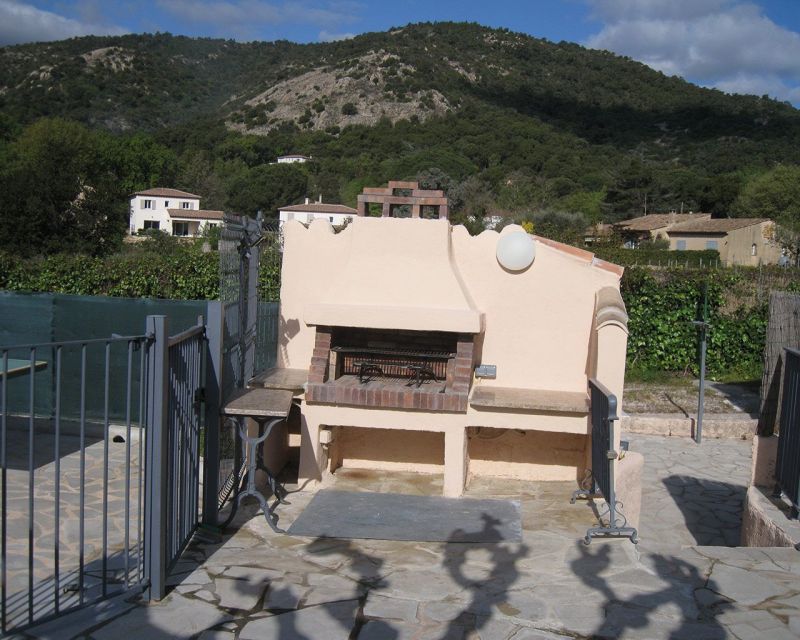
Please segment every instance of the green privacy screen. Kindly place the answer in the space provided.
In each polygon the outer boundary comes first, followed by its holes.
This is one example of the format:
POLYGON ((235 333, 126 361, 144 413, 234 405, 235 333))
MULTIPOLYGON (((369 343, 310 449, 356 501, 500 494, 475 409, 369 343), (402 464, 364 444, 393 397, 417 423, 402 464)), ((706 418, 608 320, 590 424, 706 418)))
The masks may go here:
MULTIPOLYGON (((207 314, 207 302, 157 299, 136 299, 48 294, 21 294, 0 292, 0 347, 111 337, 115 335, 141 335, 145 333, 145 320, 147 315, 164 315, 168 317, 170 335, 174 335, 196 324, 198 316, 207 314)), ((87 346, 83 399, 81 392, 81 346, 62 348, 61 385, 62 417, 79 419, 82 399, 87 419, 97 419, 104 416, 106 368, 105 344, 87 346)), ((128 343, 116 343, 111 346, 108 371, 110 417, 116 421, 125 421, 127 411, 128 343)), ((46 368, 34 375, 34 403, 36 415, 51 416, 54 407, 56 378, 55 351, 50 348, 37 348, 35 360, 47 362, 46 368)), ((274 365, 277 340, 277 321, 258 322, 258 364, 263 368, 274 365)), ((8 380, 8 408, 11 413, 29 413, 31 379, 27 374, 8 380)), ((138 420, 139 396, 140 351, 136 350, 131 353, 131 416, 134 421, 138 420)), ((30 349, 11 349, 9 358, 29 360, 30 349)), ((277 318, 277 303, 261 303, 271 309, 265 314, 259 313, 259 317, 277 318)))

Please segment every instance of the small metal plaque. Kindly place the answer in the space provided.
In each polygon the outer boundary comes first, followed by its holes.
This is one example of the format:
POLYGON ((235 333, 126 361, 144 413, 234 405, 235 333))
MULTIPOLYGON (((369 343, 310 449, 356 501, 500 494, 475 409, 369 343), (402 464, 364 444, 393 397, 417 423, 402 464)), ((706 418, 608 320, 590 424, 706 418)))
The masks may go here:
POLYGON ((475 376, 480 378, 496 379, 497 365, 486 365, 482 364, 477 366, 475 370, 475 376))

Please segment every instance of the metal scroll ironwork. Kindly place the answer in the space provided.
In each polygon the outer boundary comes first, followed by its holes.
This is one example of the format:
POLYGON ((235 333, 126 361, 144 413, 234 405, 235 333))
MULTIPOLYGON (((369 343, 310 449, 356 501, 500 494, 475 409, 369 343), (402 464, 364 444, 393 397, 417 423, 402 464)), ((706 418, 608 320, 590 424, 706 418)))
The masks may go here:
POLYGON ((608 389, 595 379, 589 379, 589 386, 591 399, 592 477, 592 487, 589 491, 581 489, 574 492, 571 500, 573 504, 578 497, 592 499, 598 497, 603 497, 608 507, 607 517, 609 524, 589 528, 584 539, 585 544, 590 544, 592 537, 628 537, 634 544, 638 543, 637 528, 627 526, 627 521, 619 509, 621 505, 616 499, 614 474, 618 453, 614 448, 615 437, 614 424, 618 419, 616 397, 608 389))

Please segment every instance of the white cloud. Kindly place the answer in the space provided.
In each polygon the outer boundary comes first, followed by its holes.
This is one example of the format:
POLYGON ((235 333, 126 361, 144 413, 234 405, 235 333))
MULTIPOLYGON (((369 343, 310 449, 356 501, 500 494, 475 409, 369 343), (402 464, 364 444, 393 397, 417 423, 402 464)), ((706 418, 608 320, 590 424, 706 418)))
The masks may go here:
POLYGON ((800 34, 781 27, 766 17, 758 6, 736 0, 588 0, 595 17, 605 23, 601 31, 588 39, 586 43, 589 47, 609 50, 641 61, 667 74, 682 76, 692 81, 729 92, 768 94, 783 100, 799 102, 800 72, 800 34))
POLYGON ((56 13, 39 9, 31 5, 13 0, 0 0, 0 45, 9 45, 27 42, 50 41, 85 35, 120 35, 129 31, 119 27, 90 22, 84 22, 65 17, 56 13))
POLYGON ((242 38, 255 37, 263 28, 286 24, 311 25, 324 29, 319 35, 325 34, 331 39, 340 39, 353 36, 349 34, 327 31, 353 22, 361 5, 354 2, 286 2, 280 4, 263 0, 214 0, 198 2, 193 0, 158 0, 159 6, 184 20, 212 26, 221 33, 242 38))

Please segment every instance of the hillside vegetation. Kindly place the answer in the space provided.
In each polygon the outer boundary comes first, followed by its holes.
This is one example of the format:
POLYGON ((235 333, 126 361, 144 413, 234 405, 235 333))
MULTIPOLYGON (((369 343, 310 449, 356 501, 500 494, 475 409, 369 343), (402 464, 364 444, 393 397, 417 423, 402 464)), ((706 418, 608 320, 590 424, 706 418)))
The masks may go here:
POLYGON ((311 195, 352 204, 363 186, 383 185, 390 179, 418 179, 427 187, 446 189, 457 220, 470 223, 493 211, 530 220, 553 235, 584 224, 673 209, 702 210, 721 215, 777 215, 791 221, 800 217, 800 202, 781 196, 800 166, 800 111, 787 104, 756 96, 731 96, 664 75, 632 60, 568 43, 553 43, 516 33, 469 24, 417 24, 327 44, 253 43, 179 37, 164 34, 85 38, 0 48, 0 249, 52 253, 69 248, 98 253, 113 251, 125 226, 127 194, 151 186, 173 186, 203 195, 203 207, 253 214, 260 209, 273 216, 277 207, 311 195), (290 152, 313 156, 313 162, 303 166, 272 165, 277 155, 290 152))

